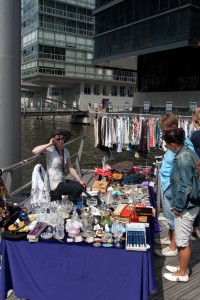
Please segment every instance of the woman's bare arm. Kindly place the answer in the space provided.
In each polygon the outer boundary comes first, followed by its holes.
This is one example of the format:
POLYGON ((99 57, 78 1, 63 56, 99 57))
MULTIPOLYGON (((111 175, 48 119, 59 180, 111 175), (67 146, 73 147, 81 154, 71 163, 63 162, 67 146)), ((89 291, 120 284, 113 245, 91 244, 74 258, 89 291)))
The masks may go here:
POLYGON ((53 138, 52 138, 49 143, 37 146, 32 150, 32 152, 34 155, 45 154, 46 154, 46 152, 47 148, 53 145, 54 145, 54 143, 53 138))

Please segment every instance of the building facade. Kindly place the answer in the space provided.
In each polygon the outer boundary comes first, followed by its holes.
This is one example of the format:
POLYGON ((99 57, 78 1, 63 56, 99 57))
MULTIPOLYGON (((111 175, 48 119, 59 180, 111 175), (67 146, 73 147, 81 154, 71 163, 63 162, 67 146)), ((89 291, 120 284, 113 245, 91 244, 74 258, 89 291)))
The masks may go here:
POLYGON ((127 101, 132 102, 133 98, 134 86, 136 78, 135 72, 126 70, 106 68, 95 68, 92 64, 93 60, 94 42, 94 21, 93 12, 95 0, 22 0, 22 51, 21 58, 22 80, 22 87, 26 87, 29 91, 35 95, 50 98, 61 101, 69 105, 75 102, 80 109, 87 109, 89 101, 92 105, 95 102, 99 103, 106 98, 105 105, 108 101, 112 102, 113 106, 122 105, 127 101))
POLYGON ((119 66, 137 71, 137 81, 136 92, 134 95, 134 104, 139 105, 145 100, 150 100, 153 106, 164 106, 167 100, 172 101, 174 106, 178 109, 182 107, 187 108, 190 101, 196 101, 200 107, 200 72, 199 68, 200 62, 200 1, 196 0, 115 0, 111 1, 105 0, 97 0, 94 13, 96 25, 95 38, 94 63, 100 66, 109 67, 110 65, 115 66, 119 66))

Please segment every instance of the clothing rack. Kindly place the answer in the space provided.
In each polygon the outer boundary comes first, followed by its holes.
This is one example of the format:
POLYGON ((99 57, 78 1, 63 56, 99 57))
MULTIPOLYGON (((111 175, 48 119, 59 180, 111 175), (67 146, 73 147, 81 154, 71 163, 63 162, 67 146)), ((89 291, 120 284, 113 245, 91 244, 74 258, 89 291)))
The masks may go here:
MULTIPOLYGON (((105 116, 114 115, 119 116, 117 115, 123 116, 123 115, 127 116, 126 115, 130 116, 132 115, 136 117, 158 117, 158 118, 164 115, 162 114, 144 114, 128 112, 102 112, 98 114, 100 115, 98 116, 105 116)), ((175 115, 179 118, 192 118, 191 114, 190 116, 182 115, 177 115, 177 114, 175 115)))

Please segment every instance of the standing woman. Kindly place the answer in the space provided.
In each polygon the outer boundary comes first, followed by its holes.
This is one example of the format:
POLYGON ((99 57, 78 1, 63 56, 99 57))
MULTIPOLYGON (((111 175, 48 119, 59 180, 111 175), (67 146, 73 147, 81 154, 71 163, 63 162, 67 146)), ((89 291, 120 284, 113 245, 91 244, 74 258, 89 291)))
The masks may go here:
POLYGON ((61 200, 62 195, 68 195, 68 201, 76 202, 84 190, 85 186, 86 186, 83 180, 79 177, 72 164, 70 159, 70 155, 67 149, 63 148, 63 144, 69 140, 71 136, 71 132, 60 130, 58 130, 49 138, 48 143, 35 147, 32 151, 33 155, 46 154, 47 171, 49 179, 51 199, 51 201, 56 200, 61 200), (77 181, 71 180, 66 180, 65 175, 65 171, 66 167, 70 173, 77 181))
MULTIPOLYGON (((194 111, 192 117, 192 122, 193 128, 194 130, 190 132, 190 139, 194 146, 195 151, 199 158, 200 160, 200 108, 197 107, 194 111)), ((199 237, 198 236, 198 229, 200 218, 200 212, 195 219, 194 221, 192 235, 195 238, 199 237)))
MULTIPOLYGON (((166 143, 166 147, 176 154, 174 159, 174 163, 172 172, 170 180, 171 185, 171 189, 173 197, 173 203, 171 209, 174 212, 175 216, 174 224, 175 228, 175 238, 179 253, 180 265, 175 267, 167 265, 166 268, 170 273, 164 273, 164 278, 170 281, 175 281, 186 282, 189 280, 188 273, 188 266, 190 258, 191 252, 191 237, 193 225, 194 220, 199 212, 199 208, 188 201, 188 196, 192 189, 192 176, 198 174, 198 171, 196 167, 195 163, 188 147, 184 145, 185 135, 183 128, 174 129, 168 130, 165 134, 163 138, 166 143)), ((197 155, 193 152, 195 159, 198 159, 197 155)))
POLYGON ((191 131, 190 132, 190 139, 194 146, 195 151, 196 153, 199 157, 200 159, 200 108, 195 108, 197 109, 193 112, 192 119, 192 127, 193 127, 191 131))

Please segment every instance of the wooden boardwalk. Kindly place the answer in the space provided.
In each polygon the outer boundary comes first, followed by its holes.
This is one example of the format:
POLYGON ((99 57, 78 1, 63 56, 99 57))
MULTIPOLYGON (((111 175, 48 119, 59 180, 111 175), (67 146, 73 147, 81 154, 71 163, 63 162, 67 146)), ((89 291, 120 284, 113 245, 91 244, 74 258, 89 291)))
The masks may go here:
MULTIPOLYGON (((200 298, 200 244, 200 238, 192 241, 192 253, 189 265, 190 275, 189 282, 185 283, 174 282, 170 282, 163 278, 162 277, 162 273, 166 272, 165 265, 169 264, 176 266, 178 263, 178 257, 160 257, 154 254, 152 258, 153 259, 153 263, 156 281, 157 290, 157 294, 154 296, 150 296, 148 300, 199 300, 200 298)), ((82 174, 85 181, 90 187, 94 181, 94 170, 83 170, 82 174)), ((162 233, 156 233, 155 237, 161 236, 162 237, 166 237, 168 231, 166 222, 160 213, 159 222, 162 227, 162 233)), ((6 299, 11 300, 16 300, 19 299, 15 297, 13 293, 6 299)), ((135 299, 133 294, 132 300, 144 300, 142 299, 135 299)), ((154 248, 158 248, 160 246, 154 245, 154 248)), ((129 299, 121 299, 124 300, 131 300, 129 299)), ((76 300, 81 300, 80 298, 76 300)), ((113 298, 109 300, 114 300, 113 298)))
MULTIPOLYGON (((154 254, 153 255, 153 261, 155 276, 156 277, 157 295, 149 297, 149 300, 192 300, 200 300, 200 272, 199 274, 200 266, 200 238, 197 239, 192 241, 192 252, 190 261, 189 265, 189 269, 190 273, 189 280, 187 283, 172 282, 168 281, 162 277, 162 273, 169 272, 165 268, 166 264, 167 265, 177 266, 179 262, 178 257, 160 257, 154 254)), ((166 221, 159 220, 159 222, 162 227, 162 231, 160 234, 161 237, 166 237, 168 232, 167 225, 166 221)), ((159 234, 155 234, 155 238, 159 236, 159 234)), ((159 248, 159 246, 154 245, 155 248, 159 248)))

